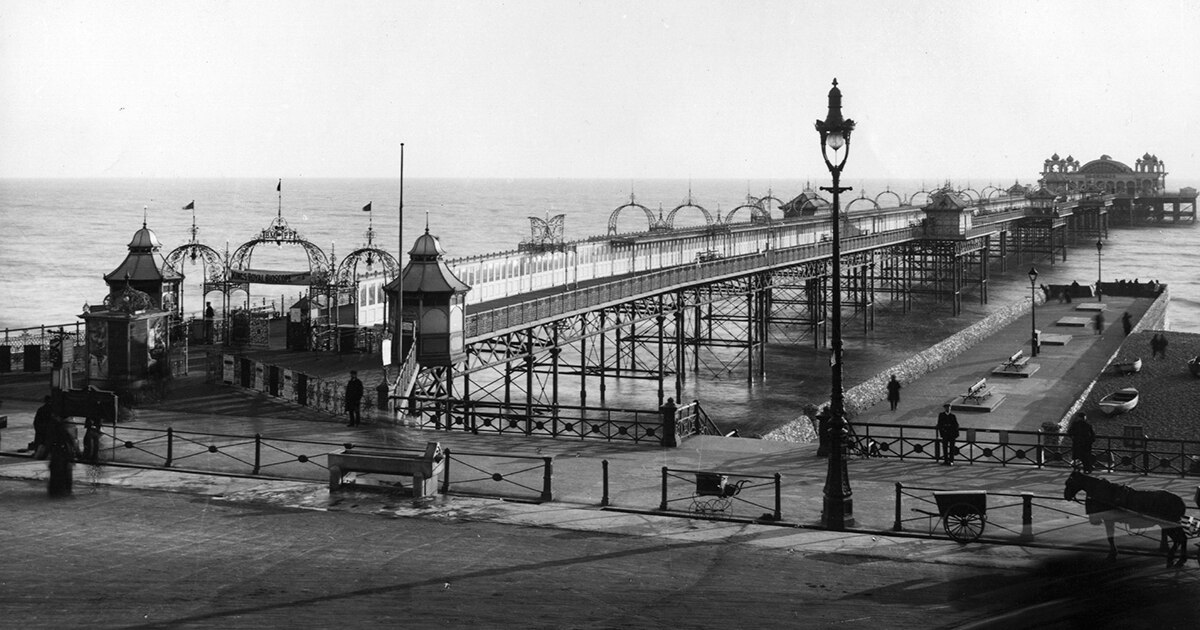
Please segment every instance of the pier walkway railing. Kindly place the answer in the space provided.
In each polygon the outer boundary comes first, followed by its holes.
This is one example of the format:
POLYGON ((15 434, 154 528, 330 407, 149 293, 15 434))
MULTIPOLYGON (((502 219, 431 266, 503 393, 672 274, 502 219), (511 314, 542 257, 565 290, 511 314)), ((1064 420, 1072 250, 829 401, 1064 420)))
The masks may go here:
MULTIPOLYGON (((624 302, 639 296, 654 295, 673 289, 820 260, 832 256, 832 242, 824 242, 777 250, 773 249, 737 257, 696 263, 614 279, 613 281, 476 313, 468 313, 465 332, 468 339, 484 338, 499 332, 575 313, 592 310, 603 305, 624 302)), ((904 228, 880 233, 844 238, 841 246, 842 256, 909 241, 919 237, 918 228, 904 228)))

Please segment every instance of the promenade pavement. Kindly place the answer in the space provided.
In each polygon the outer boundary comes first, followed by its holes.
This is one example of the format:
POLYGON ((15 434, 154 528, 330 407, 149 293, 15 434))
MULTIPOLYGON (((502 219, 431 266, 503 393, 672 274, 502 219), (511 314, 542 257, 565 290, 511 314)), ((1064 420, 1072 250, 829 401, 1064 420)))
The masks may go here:
MULTIPOLYGON (((32 437, 31 420, 48 384, 44 375, 0 378, 0 396, 10 424, 0 432, 0 526, 10 534, 0 539, 0 627, 224 627, 305 622, 320 627, 386 621, 413 626, 631 627, 799 626, 812 627, 1071 627, 1087 618, 1136 627, 1139 619, 1153 619, 1156 628, 1194 626, 1191 608, 1200 580, 1162 572, 1156 532, 1117 532, 1123 561, 1104 565, 1104 529, 1089 524, 1080 505, 1061 500, 1065 469, 979 464, 944 467, 929 461, 849 458, 854 521, 845 533, 820 529, 826 462, 811 444, 706 436, 689 438, 678 447, 470 435, 374 423, 351 429, 327 414, 190 377, 177 381, 169 401, 143 409, 116 429, 122 441, 150 428, 228 435, 262 435, 297 441, 289 451, 321 454, 346 443, 420 450, 428 440, 438 440, 458 458, 471 452, 484 473, 512 455, 552 459, 554 498, 546 503, 515 495, 506 500, 458 493, 417 501, 386 487, 355 486, 331 492, 320 468, 311 465, 296 479, 249 476, 250 445, 230 438, 204 440, 234 456, 196 465, 225 473, 180 470, 203 456, 182 441, 175 470, 152 466, 77 466, 74 501, 45 498, 46 465, 18 452, 32 437), (773 506, 773 482, 752 478, 726 518, 695 518, 690 470, 781 478, 781 520, 761 519, 773 506), (964 545, 949 540, 933 513, 933 490, 987 490, 988 523, 980 541, 964 545), (1103 602, 1126 601, 1135 592, 1140 607, 1105 610, 1103 602), (668 511, 661 511, 663 468, 668 468, 668 511), (1023 495, 1030 497, 1033 524, 1022 524, 1023 495)), ((1017 349, 1028 348, 1030 320, 1025 316, 919 380, 905 384, 897 412, 881 402, 855 420, 929 428, 943 402, 985 375, 1006 399, 989 414, 958 412, 963 427, 1033 430, 1070 412, 1123 341, 1119 324, 1098 335, 1078 329, 1068 345, 1045 347, 1032 378, 991 378, 989 371, 1017 349)), ((1191 497, 1194 480, 1113 474, 1110 479, 1191 497)), ((1039 323, 1074 313, 1070 305, 1051 304, 1038 308, 1039 323)), ((1145 305, 1111 297, 1109 322, 1145 305)), ((535 458, 530 489, 535 497, 542 469, 535 458)))

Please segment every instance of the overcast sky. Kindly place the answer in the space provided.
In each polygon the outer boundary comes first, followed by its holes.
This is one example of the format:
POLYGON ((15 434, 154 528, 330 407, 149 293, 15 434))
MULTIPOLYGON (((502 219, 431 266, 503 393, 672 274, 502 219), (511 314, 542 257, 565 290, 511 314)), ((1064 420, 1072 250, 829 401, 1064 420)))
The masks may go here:
POLYGON ((847 178, 967 178, 1030 181, 1053 152, 1087 161, 1106 153, 1129 164, 1148 151, 1164 160, 1175 182, 1200 176, 1200 1, 918 2, 727 1, 259 2, 233 1, 61 2, 0 0, 0 177, 396 177, 400 142, 406 143, 405 177, 807 178, 825 173, 812 121, 824 117, 830 80, 836 76, 844 94, 844 113, 857 121, 847 178))

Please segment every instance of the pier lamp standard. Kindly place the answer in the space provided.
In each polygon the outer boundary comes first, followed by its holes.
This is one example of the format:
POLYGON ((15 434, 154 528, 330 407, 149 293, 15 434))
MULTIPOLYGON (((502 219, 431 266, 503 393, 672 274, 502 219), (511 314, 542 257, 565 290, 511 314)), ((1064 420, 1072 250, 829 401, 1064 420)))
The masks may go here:
POLYGON ((1031 354, 1033 357, 1037 357, 1039 353, 1039 348, 1037 331, 1036 326, 1036 282, 1039 274, 1036 267, 1031 267, 1028 273, 1031 287, 1031 306, 1032 310, 1031 325, 1031 345, 1032 349, 1031 354))
POLYGON ((1098 272, 1096 292, 1097 301, 1102 301, 1102 292, 1100 287, 1102 275, 1102 256, 1103 242, 1099 236, 1096 242, 1096 246, 1098 257, 1098 272))
POLYGON ((841 276, 840 259, 840 236, 839 195, 853 188, 840 186, 840 176, 849 153, 850 136, 855 127, 854 120, 843 119, 841 112, 841 94, 835 78, 828 94, 828 112, 825 120, 816 120, 815 127, 820 136, 822 155, 832 177, 832 186, 820 189, 832 193, 832 279, 832 298, 831 317, 833 352, 831 360, 832 380, 828 426, 830 449, 826 479, 823 492, 822 526, 839 532, 854 524, 851 493, 843 445, 843 436, 845 429, 845 414, 842 384, 841 276))

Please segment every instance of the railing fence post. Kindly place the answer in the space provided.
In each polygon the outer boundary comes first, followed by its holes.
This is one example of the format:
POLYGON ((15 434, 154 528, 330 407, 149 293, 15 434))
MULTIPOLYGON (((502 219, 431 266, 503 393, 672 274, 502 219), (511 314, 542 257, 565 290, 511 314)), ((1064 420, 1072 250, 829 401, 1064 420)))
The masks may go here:
POLYGON ((903 531, 903 527, 901 519, 902 483, 896 481, 895 486, 895 497, 894 516, 893 531, 903 531))
POLYGON ((1026 492, 1022 492, 1022 524, 1021 539, 1030 541, 1033 537, 1032 520, 1032 493, 1026 492))
POLYGON ((443 481, 441 491, 442 494, 448 494, 450 483, 450 470, 452 458, 450 448, 446 447, 444 450, 443 481))
POLYGON ((773 520, 778 521, 782 520, 781 501, 781 474, 777 472, 774 475, 775 508, 773 520))
POLYGON ((661 500, 659 509, 665 511, 667 508, 667 488, 668 468, 664 466, 661 470, 661 500))
POLYGON ((552 489, 553 457, 543 457, 544 464, 543 483, 542 493, 540 499, 546 502, 552 501, 552 489))
POLYGON ((167 429, 167 453, 164 467, 169 467, 172 465, 173 455, 173 429, 169 426, 167 429))
POLYGON ((257 476, 260 472, 261 464, 261 445, 262 435, 255 433, 255 452, 254 465, 252 474, 257 476))
POLYGON ((610 505, 609 488, 609 463, 607 459, 603 459, 601 462, 602 470, 602 496, 600 506, 606 506, 610 505))

